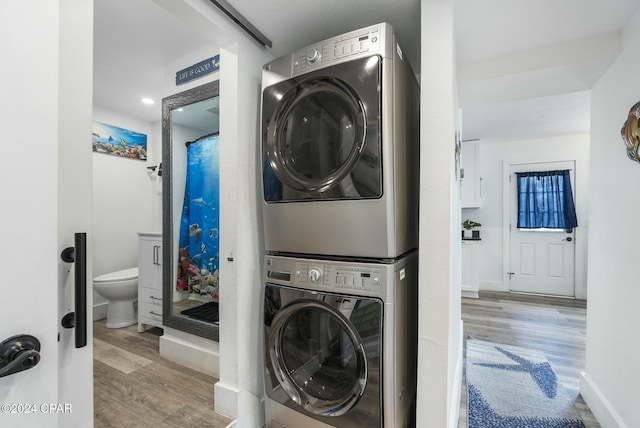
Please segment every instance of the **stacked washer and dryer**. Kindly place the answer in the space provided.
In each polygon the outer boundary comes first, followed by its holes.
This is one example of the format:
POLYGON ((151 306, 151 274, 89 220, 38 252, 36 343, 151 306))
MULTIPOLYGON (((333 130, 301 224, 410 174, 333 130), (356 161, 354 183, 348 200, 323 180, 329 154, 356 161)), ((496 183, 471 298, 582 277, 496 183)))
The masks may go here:
POLYGON ((413 425, 416 387, 417 316, 418 158, 419 91, 417 82, 389 25, 383 22, 320 42, 265 64, 263 74, 262 129, 265 260, 264 287, 264 364, 266 424, 270 428, 362 427, 400 428, 413 425))

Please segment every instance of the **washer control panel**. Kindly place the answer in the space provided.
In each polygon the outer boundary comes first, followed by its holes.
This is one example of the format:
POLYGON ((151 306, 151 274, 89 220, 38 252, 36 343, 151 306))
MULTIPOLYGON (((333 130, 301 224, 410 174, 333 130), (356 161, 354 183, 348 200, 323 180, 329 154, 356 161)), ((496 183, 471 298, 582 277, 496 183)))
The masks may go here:
POLYGON ((294 52, 293 57, 293 75, 309 71, 319 66, 348 57, 363 53, 368 54, 378 52, 380 49, 383 30, 383 25, 376 25, 342 35, 319 43, 294 52))
POLYGON ((374 267, 367 267, 357 266, 302 263, 296 263, 295 268, 293 283, 302 286, 310 284, 322 285, 338 289, 356 289, 368 291, 373 290, 378 290, 382 284, 382 269, 374 267))

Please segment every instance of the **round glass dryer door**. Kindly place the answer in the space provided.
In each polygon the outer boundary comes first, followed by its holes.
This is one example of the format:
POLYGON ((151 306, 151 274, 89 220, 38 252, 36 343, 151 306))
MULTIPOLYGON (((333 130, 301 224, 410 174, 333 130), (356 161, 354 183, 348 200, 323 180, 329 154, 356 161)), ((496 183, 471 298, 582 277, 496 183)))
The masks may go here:
POLYGON ((339 416, 350 410, 358 401, 364 392, 367 382, 367 363, 363 343, 358 333, 341 313, 324 303, 310 300, 301 300, 279 311, 272 325, 272 333, 269 338, 270 360, 278 381, 291 400, 313 414, 328 416, 339 416))
POLYGON ((291 79, 265 89, 263 101, 263 137, 265 153, 264 175, 265 197, 267 201, 302 199, 349 199, 372 198, 381 196, 380 148, 378 142, 379 107, 380 103, 378 57, 374 56, 366 62, 358 61, 339 65, 300 78, 291 79))

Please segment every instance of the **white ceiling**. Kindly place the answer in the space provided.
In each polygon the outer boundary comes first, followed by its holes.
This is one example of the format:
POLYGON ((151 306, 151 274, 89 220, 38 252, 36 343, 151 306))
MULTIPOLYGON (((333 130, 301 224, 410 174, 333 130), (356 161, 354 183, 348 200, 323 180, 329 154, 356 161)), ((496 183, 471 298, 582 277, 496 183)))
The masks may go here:
POLYGON ((560 44, 618 31, 628 20, 640 2, 633 0, 557 0, 515 1, 493 0, 455 0, 457 52, 459 62, 464 64, 560 44))
POLYGON ((161 120, 161 100, 164 95, 164 66, 188 54, 211 44, 210 40, 206 40, 197 32, 191 30, 151 0, 94 0, 94 104, 148 122, 155 122, 161 120), (150 106, 140 102, 143 97, 151 98, 156 102, 150 106))
POLYGON ((576 133, 588 133, 590 129, 590 100, 589 91, 620 53, 621 30, 640 4, 639 0, 539 0, 535 1, 471 0, 457 0, 455 4, 456 42, 459 99, 463 112, 462 139, 488 138, 507 139, 539 138, 576 133))
MULTIPOLYGON (((456 44, 460 104, 463 109, 463 138, 527 138, 589 131, 589 90, 616 57, 620 47, 620 31, 640 4, 640 0, 539 0, 535 1, 473 0, 455 0, 456 44)), ((152 122, 160 119, 160 101, 163 85, 163 65, 211 43, 197 33, 188 29, 151 0, 95 0, 94 99, 95 104, 152 122), (151 109, 138 102, 142 96, 156 97, 156 103, 151 109)), ((273 43, 270 53, 278 56, 323 39, 373 23, 385 21, 393 25, 405 53, 417 73, 420 65, 420 0, 261 0, 227 0, 273 43)))

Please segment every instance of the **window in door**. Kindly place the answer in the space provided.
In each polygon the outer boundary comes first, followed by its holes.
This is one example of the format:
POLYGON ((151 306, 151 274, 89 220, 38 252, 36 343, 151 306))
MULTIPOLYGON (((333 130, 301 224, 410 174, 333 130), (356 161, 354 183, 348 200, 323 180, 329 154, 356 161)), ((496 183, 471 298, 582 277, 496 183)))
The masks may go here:
POLYGON ((556 171, 517 172, 518 209, 517 228, 522 229, 563 229, 568 230, 578 226, 570 179, 570 170, 554 170, 556 171))

